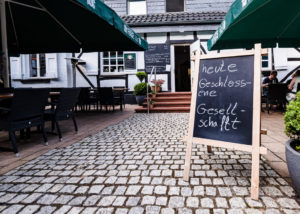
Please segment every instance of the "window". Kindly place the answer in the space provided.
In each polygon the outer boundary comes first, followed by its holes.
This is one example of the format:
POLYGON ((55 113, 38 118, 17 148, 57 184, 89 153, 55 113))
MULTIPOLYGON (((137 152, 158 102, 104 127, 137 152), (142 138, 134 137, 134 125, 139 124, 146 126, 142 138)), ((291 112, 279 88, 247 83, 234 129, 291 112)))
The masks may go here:
POLYGON ((101 62, 102 68, 102 73, 105 74, 121 74, 125 72, 135 71, 137 70, 136 61, 136 53, 126 53, 118 51, 113 51, 109 52, 103 52, 102 55, 102 64, 101 62))
POLYGON ((55 79, 58 77, 58 73, 57 58, 58 54, 54 53, 48 54, 41 53, 43 54, 31 54, 21 55, 18 57, 11 57, 10 60, 10 65, 11 78, 15 80, 30 80, 35 79, 33 80, 46 79, 55 79))
POLYGON ((121 51, 117 52, 103 52, 102 62, 103 68, 103 72, 106 73, 113 73, 124 72, 124 59, 123 52, 119 52, 121 51))
POLYGON ((30 55, 29 56, 30 64, 30 68, 29 77, 45 77, 46 75, 46 61, 45 54, 32 54, 30 55))
POLYGON ((166 12, 183 12, 184 10, 184 0, 166 0, 166 12))
POLYGON ((268 68, 269 66, 268 56, 262 56, 262 68, 268 68))
POLYGON ((268 71, 272 70, 272 54, 270 49, 269 48, 268 54, 263 56, 262 57, 262 70, 264 71, 268 71))
POLYGON ((142 15, 147 14, 147 9, 146 0, 128 0, 128 15, 142 15))

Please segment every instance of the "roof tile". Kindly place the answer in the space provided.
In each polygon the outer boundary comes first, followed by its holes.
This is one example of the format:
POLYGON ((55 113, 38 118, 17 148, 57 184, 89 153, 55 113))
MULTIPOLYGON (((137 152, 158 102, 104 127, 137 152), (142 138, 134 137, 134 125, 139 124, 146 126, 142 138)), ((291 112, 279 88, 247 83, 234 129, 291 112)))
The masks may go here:
POLYGON ((134 15, 122 16, 121 18, 130 26, 138 26, 157 25, 178 24, 193 24, 208 23, 212 23, 221 22, 224 18, 226 14, 225 12, 213 11, 215 12, 200 12, 190 13, 186 12, 166 13, 155 14, 139 15, 134 15))

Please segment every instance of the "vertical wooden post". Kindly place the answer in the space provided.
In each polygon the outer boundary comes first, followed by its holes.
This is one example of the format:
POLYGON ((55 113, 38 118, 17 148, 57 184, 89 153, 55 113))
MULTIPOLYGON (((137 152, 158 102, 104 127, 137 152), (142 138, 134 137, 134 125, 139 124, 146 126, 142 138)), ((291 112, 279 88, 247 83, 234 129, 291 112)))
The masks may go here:
POLYGON ((253 110, 252 143, 252 161, 251 184, 251 198, 254 200, 258 200, 259 196, 259 175, 260 149, 259 151, 260 145, 260 139, 261 117, 260 113, 261 103, 261 54, 262 50, 261 48, 261 44, 255 44, 254 57, 254 69, 253 92, 253 110))
POLYGON ((200 51, 196 51, 195 61, 194 66, 195 64, 194 74, 195 74, 192 86, 192 96, 190 112, 189 123, 189 129, 187 141, 185 162, 184 171, 184 175, 183 179, 186 181, 190 180, 189 179, 190 167, 192 148, 192 143, 194 124, 194 119, 196 104, 197 95, 198 81, 200 66, 200 51))

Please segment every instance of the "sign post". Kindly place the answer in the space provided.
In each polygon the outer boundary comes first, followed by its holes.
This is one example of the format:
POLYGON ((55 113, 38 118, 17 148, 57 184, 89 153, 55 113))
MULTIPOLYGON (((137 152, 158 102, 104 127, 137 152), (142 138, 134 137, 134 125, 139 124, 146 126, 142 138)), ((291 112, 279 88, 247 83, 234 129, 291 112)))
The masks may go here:
POLYGON ((251 196, 252 199, 257 200, 259 192, 259 166, 260 154, 267 154, 267 149, 260 146, 261 118, 260 120, 261 96, 261 86, 260 82, 261 74, 261 55, 266 53, 267 50, 262 50, 260 44, 256 44, 254 50, 250 50, 202 55, 198 50, 191 60, 195 60, 195 75, 192 92, 192 99, 188 135, 184 140, 187 144, 184 172, 184 180, 189 181, 192 148, 193 144, 199 144, 243 151, 252 152, 251 196))

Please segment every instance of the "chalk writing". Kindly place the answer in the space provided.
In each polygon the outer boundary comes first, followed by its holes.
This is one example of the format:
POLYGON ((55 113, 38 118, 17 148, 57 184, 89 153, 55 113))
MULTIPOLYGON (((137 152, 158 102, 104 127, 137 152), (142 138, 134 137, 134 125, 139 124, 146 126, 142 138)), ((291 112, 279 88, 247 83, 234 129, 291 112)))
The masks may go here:
POLYGON ((253 101, 252 97, 253 93, 253 64, 254 59, 253 56, 242 56, 237 57, 201 60, 200 63, 200 70, 197 85, 197 99, 195 113, 194 137, 206 138, 211 139, 244 144, 251 145, 252 141, 252 107, 253 101))

